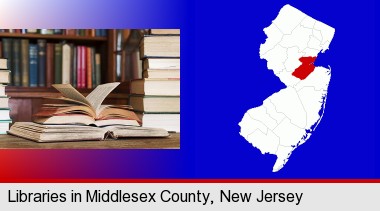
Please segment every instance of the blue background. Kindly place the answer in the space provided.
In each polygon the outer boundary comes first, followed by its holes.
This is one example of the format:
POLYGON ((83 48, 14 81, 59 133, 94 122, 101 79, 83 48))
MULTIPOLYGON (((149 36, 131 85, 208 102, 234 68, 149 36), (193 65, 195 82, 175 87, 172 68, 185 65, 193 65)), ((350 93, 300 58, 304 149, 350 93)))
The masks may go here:
POLYGON ((380 144, 377 138, 378 118, 378 88, 379 71, 376 67, 379 48, 377 39, 378 25, 375 10, 380 8, 373 0, 349 1, 293 1, 273 0, 251 1, 206 1, 142 0, 138 1, 108 0, 62 0, 58 1, 42 0, 5 0, 0 3, 0 28, 181 28, 181 150, 0 150, 0 181, 8 179, 50 178, 380 178, 380 144), (265 40, 264 28, 270 25, 285 4, 290 4, 312 17, 335 28, 336 33, 328 51, 318 56, 316 65, 331 66, 332 74, 324 117, 309 140, 294 151, 285 167, 277 173, 271 173, 276 156, 262 154, 239 135, 240 128, 238 124, 247 110, 260 105, 265 98, 285 87, 271 71, 267 70, 266 61, 259 59, 259 47, 265 40))

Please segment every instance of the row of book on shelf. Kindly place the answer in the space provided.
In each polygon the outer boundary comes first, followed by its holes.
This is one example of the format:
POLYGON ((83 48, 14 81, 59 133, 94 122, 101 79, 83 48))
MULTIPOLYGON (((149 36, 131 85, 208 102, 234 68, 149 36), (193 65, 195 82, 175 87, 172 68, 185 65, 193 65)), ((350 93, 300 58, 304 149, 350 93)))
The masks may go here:
POLYGON ((143 127, 152 127, 163 128, 170 131, 180 132, 180 30, 169 30, 161 29, 159 30, 151 30, 149 34, 144 36, 141 41, 139 54, 142 61, 142 73, 143 79, 131 80, 129 100, 130 104, 135 110, 142 121, 143 127))
POLYGON ((9 75, 10 71, 8 67, 8 63, 7 59, 3 58, 0 57, 0 134, 6 134, 6 133, 9 129, 9 127, 12 122, 10 116, 9 99, 5 92, 5 88, 6 86, 9 82, 9 75))
POLYGON ((22 34, 32 34, 53 35, 65 35, 76 36, 97 37, 103 37, 107 36, 107 30, 105 29, 0 29, 0 33, 22 34))
POLYGON ((29 87, 50 87, 54 84, 62 84, 71 83, 74 87, 81 88, 93 88, 100 84, 101 80, 101 54, 96 51, 95 47, 79 45, 75 45, 71 43, 49 43, 44 39, 38 39, 36 43, 31 43, 29 39, 19 39, 3 38, 0 43, 0 57, 8 58, 9 66, 12 70, 10 79, 11 85, 29 87))
POLYGON ((39 142, 64 141, 97 140, 122 137, 168 137, 168 131, 180 132, 180 52, 179 29, 174 34, 172 30, 155 35, 151 34, 143 37, 140 44, 140 53, 143 66, 143 79, 132 80, 130 86, 129 105, 101 105, 106 96, 120 83, 116 82, 97 86, 89 95, 85 97, 69 84, 58 84, 52 85, 64 96, 58 99, 67 103, 65 104, 44 104, 39 112, 34 115, 34 122, 17 122, 11 128, 9 133, 18 136, 39 142), (93 125, 92 128, 85 125, 93 125))

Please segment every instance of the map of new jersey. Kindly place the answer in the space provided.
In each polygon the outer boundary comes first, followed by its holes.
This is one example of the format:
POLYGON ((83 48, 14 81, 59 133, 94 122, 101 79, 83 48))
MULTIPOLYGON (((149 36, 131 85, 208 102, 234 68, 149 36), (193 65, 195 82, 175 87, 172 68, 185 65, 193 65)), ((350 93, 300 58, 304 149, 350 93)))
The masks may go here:
POLYGON ((241 129, 239 134, 243 137, 263 154, 272 154, 278 156, 273 167, 273 172, 276 172, 283 168, 288 161, 293 151, 308 140, 316 129, 322 118, 324 113, 331 75, 331 68, 314 66, 314 62, 318 59, 318 54, 323 53, 327 50, 334 36, 335 29, 321 22, 316 20, 293 7, 289 5, 285 5, 280 11, 277 17, 273 20, 271 25, 264 29, 267 38, 264 44, 261 44, 259 53, 261 59, 266 59, 268 69, 272 70, 277 77, 284 83, 286 87, 278 92, 273 94, 263 101, 262 105, 248 110, 239 124, 241 129))

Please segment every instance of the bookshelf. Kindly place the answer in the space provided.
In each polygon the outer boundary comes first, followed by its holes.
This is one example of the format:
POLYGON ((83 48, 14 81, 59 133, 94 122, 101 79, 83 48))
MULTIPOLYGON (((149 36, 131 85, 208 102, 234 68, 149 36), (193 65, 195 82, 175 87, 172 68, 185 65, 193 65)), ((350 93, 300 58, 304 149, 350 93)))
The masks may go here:
MULTIPOLYGON (((47 43, 70 43, 74 45, 80 45, 93 47, 100 54, 101 68, 101 83, 113 82, 118 81, 123 81, 117 76, 116 69, 116 56, 118 52, 117 47, 117 41, 116 30, 108 29, 106 36, 84 36, 74 35, 56 34, 18 33, 0 32, 0 42, 3 38, 20 39, 27 39, 31 43, 37 43, 37 40, 45 39, 47 43)), ((6 92, 10 99, 11 117, 13 122, 22 121, 32 121, 32 115, 37 112, 40 107, 43 103, 56 103, 53 100, 45 99, 45 97, 57 97, 61 95, 53 88, 45 86, 46 87, 32 87, 14 86, 10 85, 6 87, 6 92)), ((128 84, 123 83, 106 99, 105 103, 114 104, 126 104, 129 90, 128 88, 128 84)), ((77 88, 78 91, 86 95, 92 91, 92 89, 86 88, 77 88)), ((123 30, 125 40, 127 40, 130 30, 123 30)))

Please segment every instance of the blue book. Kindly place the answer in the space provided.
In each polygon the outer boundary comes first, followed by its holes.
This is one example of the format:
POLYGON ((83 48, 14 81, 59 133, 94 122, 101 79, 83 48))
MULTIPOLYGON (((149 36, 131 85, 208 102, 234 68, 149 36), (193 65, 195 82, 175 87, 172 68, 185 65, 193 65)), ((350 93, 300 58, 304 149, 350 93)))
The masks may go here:
POLYGON ((95 36, 98 37, 102 36, 102 32, 101 29, 95 29, 95 36))
POLYGON ((40 39, 38 41, 37 39, 38 51, 38 85, 41 87, 45 87, 46 85, 46 40, 40 39))
POLYGON ((37 44, 30 44, 29 47, 29 86, 32 87, 37 87, 38 85, 38 48, 37 44))
POLYGON ((13 39, 12 48, 12 63, 13 63, 11 71, 12 71, 12 81, 14 86, 21 86, 21 46, 21 40, 19 39, 13 39))

